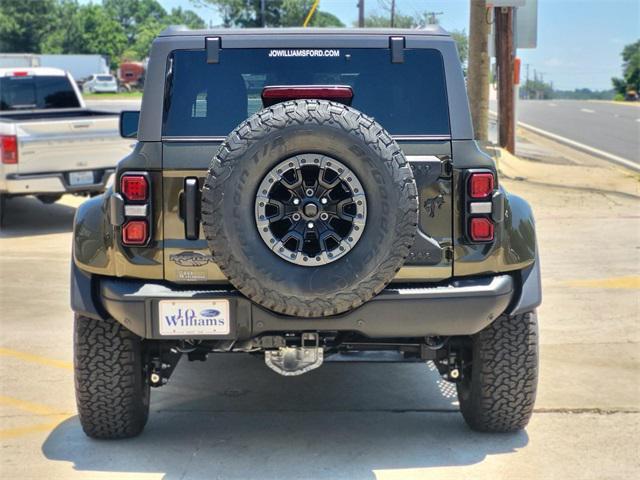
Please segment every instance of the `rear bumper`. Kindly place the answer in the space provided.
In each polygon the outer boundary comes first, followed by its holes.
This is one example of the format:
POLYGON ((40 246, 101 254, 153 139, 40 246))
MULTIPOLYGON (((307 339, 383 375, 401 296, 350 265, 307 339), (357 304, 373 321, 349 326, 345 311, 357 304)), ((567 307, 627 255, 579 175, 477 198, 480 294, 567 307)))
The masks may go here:
POLYGON ((44 194, 98 192, 104 191, 110 178, 114 173, 116 169, 110 168, 111 169, 94 170, 94 183, 76 186, 69 185, 69 172, 58 172, 35 174, 11 174, 7 176, 4 185, 4 193, 11 195, 27 195, 44 194))
POLYGON ((189 338, 212 339, 248 339, 267 332, 336 331, 356 332, 372 338, 405 338, 432 335, 470 335, 482 330, 507 309, 517 294, 516 281, 513 276, 506 274, 487 277, 458 280, 436 286, 428 286, 405 288, 387 288, 372 300, 351 312, 326 318, 297 318, 277 314, 254 304, 234 289, 208 288, 188 289, 164 282, 145 282, 106 277, 93 277, 93 286, 87 286, 86 281, 90 276, 78 270, 74 265, 72 269, 72 308, 79 314, 97 317, 110 316, 141 337, 152 339, 172 339, 181 337, 159 336, 158 302, 162 300, 226 299, 230 301, 232 325, 230 334, 226 336, 202 336, 189 338))

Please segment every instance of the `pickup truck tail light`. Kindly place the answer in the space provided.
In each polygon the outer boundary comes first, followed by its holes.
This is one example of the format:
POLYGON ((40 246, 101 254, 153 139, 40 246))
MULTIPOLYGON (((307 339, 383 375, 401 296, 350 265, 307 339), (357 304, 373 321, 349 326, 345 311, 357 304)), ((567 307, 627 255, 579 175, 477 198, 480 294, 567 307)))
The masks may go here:
POLYGON ((486 170, 472 170, 467 173, 466 180, 465 210, 466 214, 466 226, 467 236, 470 241, 476 243, 485 243, 494 241, 495 229, 493 215, 493 198, 495 190, 495 178, 493 172, 486 170))
POLYGON ((18 145, 16 136, 12 136, 2 135, 0 138, 0 155, 2 164, 18 164, 18 145))
POLYGON ((121 237, 123 245, 130 246, 144 246, 148 244, 151 236, 150 226, 152 225, 151 206, 151 185, 150 181, 151 177, 147 172, 127 172, 122 175, 119 182, 121 198, 119 207, 122 217, 121 226, 121 237))

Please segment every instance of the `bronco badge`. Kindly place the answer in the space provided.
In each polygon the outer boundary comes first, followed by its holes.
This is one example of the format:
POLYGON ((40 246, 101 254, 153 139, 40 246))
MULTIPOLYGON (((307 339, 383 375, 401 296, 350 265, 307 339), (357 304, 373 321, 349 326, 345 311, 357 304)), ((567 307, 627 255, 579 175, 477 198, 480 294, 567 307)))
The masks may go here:
POLYGON ((214 263, 213 257, 210 255, 206 255, 201 253, 190 251, 186 251, 178 254, 169 255, 169 259, 175 263, 180 266, 187 266, 196 267, 203 266, 209 263, 214 263))

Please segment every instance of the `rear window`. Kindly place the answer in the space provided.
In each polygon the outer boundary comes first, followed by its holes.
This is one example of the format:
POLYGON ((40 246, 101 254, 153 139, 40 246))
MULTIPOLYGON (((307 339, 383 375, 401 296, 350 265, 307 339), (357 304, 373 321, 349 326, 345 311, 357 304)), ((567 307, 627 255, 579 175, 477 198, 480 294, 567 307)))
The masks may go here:
POLYGON ((431 49, 406 49, 404 63, 391 64, 389 49, 282 50, 256 49, 222 49, 220 53, 220 63, 207 65, 205 50, 173 52, 171 79, 165 104, 163 136, 224 137, 246 118, 262 108, 261 93, 265 86, 288 85, 350 85, 355 93, 351 106, 373 117, 393 135, 401 136, 418 135, 449 135, 450 131, 443 63, 439 51, 431 49))
POLYGON ((0 110, 4 111, 30 109, 52 109, 79 108, 80 104, 76 94, 70 82, 66 76, 9 76, 0 78, 0 110))
POLYGON ((108 82, 112 82, 114 80, 112 76, 110 75, 98 75, 97 78, 98 81, 108 82))

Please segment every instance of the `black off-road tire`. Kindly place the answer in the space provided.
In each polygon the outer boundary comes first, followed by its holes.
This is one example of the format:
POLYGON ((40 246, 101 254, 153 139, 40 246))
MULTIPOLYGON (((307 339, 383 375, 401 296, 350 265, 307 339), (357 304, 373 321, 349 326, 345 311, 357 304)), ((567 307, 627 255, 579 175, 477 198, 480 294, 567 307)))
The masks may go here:
POLYGON ((201 211, 204 230, 215 261, 232 284, 251 300, 275 312, 301 317, 322 317, 341 313, 356 308, 380 292, 393 278, 404 262, 413 243, 418 217, 417 189, 410 166, 398 145, 384 129, 371 118, 352 108, 336 103, 320 100, 298 100, 279 104, 260 111, 241 124, 227 137, 214 158, 204 185, 201 211), (265 175, 280 162, 303 153, 326 155, 339 161, 352 170, 361 183, 367 197, 367 223, 357 244, 344 256, 330 263, 316 266, 300 266, 284 260, 271 251, 259 235, 254 214, 257 189, 265 175))
POLYGON ((133 437, 141 433, 148 419, 149 407, 150 386, 143 369, 143 347, 141 339, 112 319, 97 320, 76 315, 74 326, 74 363, 76 398, 80 422, 86 435, 98 439, 115 439, 133 437))
POLYGON ((470 376, 468 368, 462 381, 457 388, 461 412, 468 425, 474 430, 484 432, 514 432, 526 427, 533 412, 536 395, 538 375, 538 337, 537 316, 535 312, 512 316, 502 315, 488 327, 472 337, 470 376))

